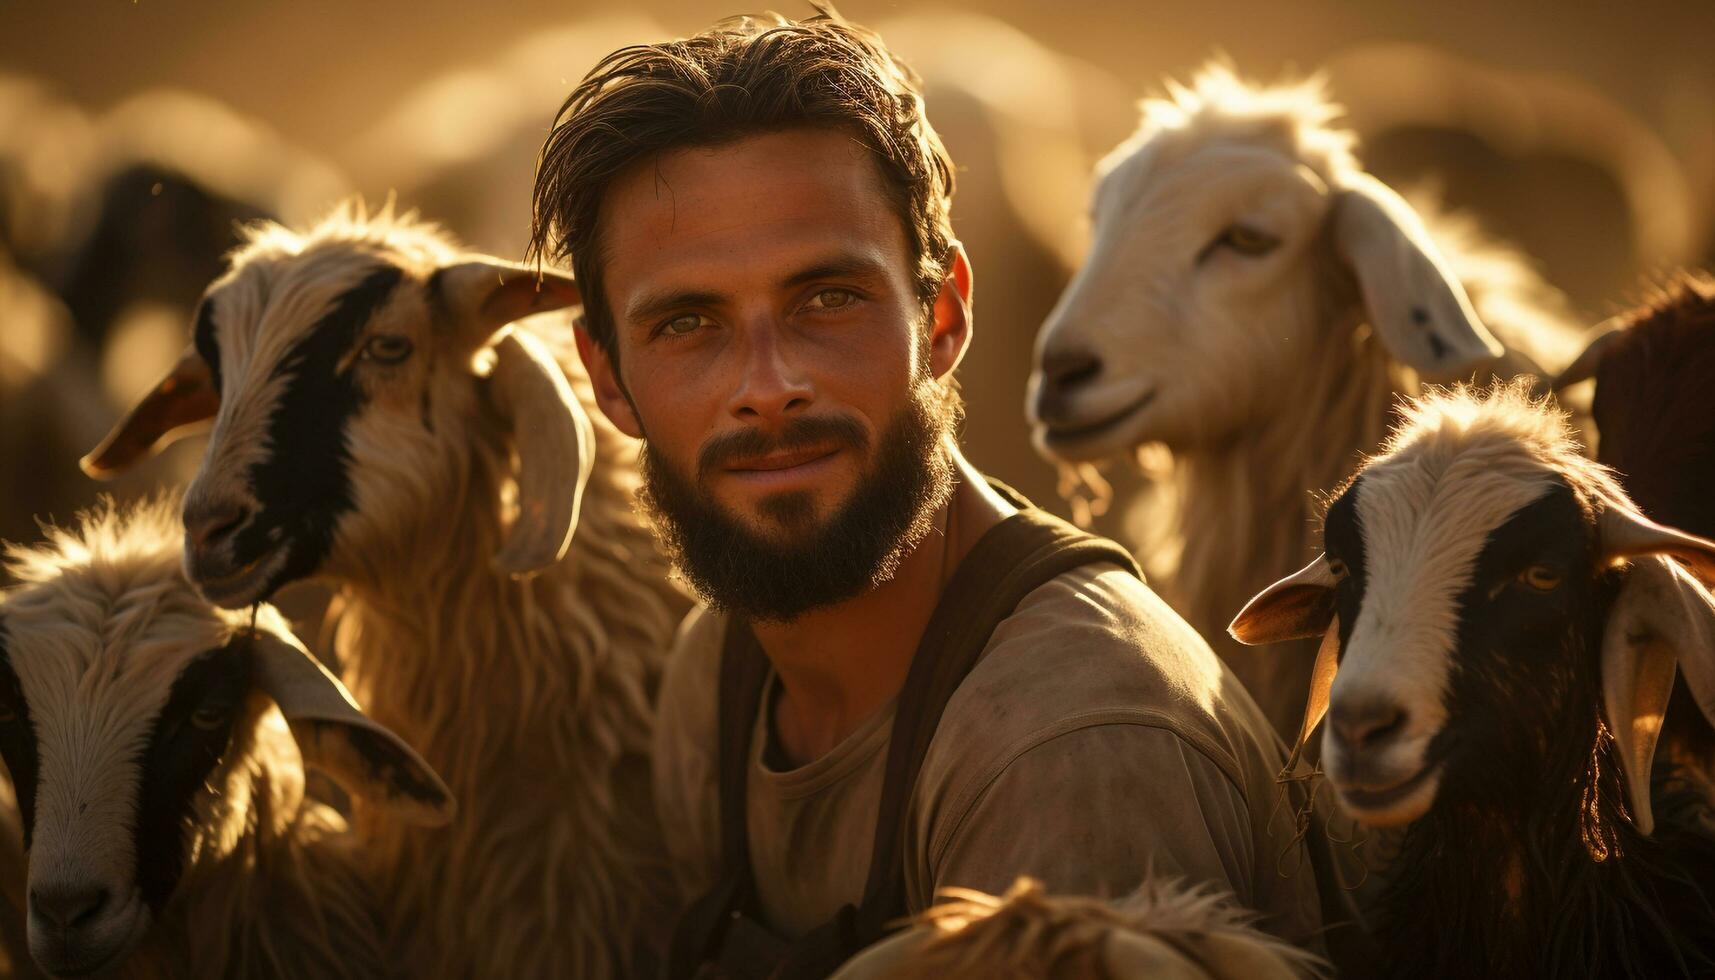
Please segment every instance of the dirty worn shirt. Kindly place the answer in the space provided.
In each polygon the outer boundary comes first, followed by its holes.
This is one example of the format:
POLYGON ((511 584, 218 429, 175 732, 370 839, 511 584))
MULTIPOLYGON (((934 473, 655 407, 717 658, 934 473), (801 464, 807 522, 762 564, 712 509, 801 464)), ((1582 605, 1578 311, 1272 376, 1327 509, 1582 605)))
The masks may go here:
MULTIPOLYGON (((946 706, 908 805, 902 860, 909 908, 914 914, 932 904, 939 889, 957 886, 999 894, 1020 874, 1039 878, 1054 893, 1123 896, 1153 873, 1213 884, 1263 916, 1260 926, 1291 940, 1313 942, 1321 921, 1314 877, 1274 778, 1284 763, 1284 749, 1258 708, 1198 635, 1135 576, 1112 565, 1092 565, 1066 572, 1030 593, 992 635, 980 659, 946 706)), ((747 803, 749 843, 761 913, 770 927, 787 936, 800 936, 862 899, 894 714, 889 704, 824 756, 798 768, 773 768, 771 707, 778 682, 771 674, 750 747, 747 803)), ((720 863, 717 696, 725 617, 697 610, 681 628, 662 688, 655 748, 655 779, 662 821, 688 897, 702 894, 715 881, 720 863)))

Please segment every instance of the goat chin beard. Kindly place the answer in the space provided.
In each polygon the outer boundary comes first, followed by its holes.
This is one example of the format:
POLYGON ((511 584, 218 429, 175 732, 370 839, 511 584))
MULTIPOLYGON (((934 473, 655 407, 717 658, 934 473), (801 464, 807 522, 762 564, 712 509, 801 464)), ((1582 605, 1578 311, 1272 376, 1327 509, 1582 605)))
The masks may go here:
POLYGON ((1417 820, 1430 810, 1436 798, 1440 777, 1440 765, 1422 767, 1414 774, 1390 786, 1381 789, 1330 780, 1341 806, 1352 818, 1367 826, 1379 828, 1402 826, 1417 820))

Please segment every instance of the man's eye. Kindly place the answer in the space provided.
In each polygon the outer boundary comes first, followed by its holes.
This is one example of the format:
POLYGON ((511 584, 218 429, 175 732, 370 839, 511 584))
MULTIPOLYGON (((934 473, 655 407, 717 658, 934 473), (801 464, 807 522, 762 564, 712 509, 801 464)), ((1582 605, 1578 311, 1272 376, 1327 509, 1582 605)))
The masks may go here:
POLYGON ((661 332, 668 335, 679 336, 687 335, 697 329, 702 323, 705 318, 699 314, 686 314, 667 321, 661 328, 661 332))
POLYGON ((830 310, 846 307, 855 301, 856 297, 852 292, 842 289, 826 289, 819 292, 812 298, 811 305, 817 309, 830 310))

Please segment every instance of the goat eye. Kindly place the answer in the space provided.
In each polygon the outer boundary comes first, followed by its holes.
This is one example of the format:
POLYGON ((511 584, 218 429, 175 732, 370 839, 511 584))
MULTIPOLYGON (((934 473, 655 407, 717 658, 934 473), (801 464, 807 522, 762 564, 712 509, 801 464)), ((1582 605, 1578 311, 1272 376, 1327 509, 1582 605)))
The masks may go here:
POLYGON ((232 706, 224 703, 206 705, 198 708, 191 716, 191 722, 196 728, 206 731, 212 731, 217 729, 229 718, 232 706))
POLYGON ((362 356, 366 359, 388 365, 401 363, 413 353, 414 346, 409 338, 402 335, 392 334, 378 334, 369 338, 363 347, 362 356))
POLYGON ((19 720, 19 715, 10 705, 4 701, 0 701, 0 725, 4 725, 13 723, 19 720))
POLYGON ((1349 576, 1349 569, 1346 563, 1342 560, 1337 558, 1329 557, 1326 561, 1328 569, 1336 581, 1343 581, 1349 576))
POLYGON ((1540 592, 1550 592, 1557 588, 1562 582, 1562 574, 1558 571, 1545 565, 1532 565, 1520 574, 1518 580, 1530 588, 1540 592))
POLYGON ((1220 243, 1227 246, 1242 255, 1251 256, 1261 256, 1275 249, 1280 243, 1280 239, 1261 230, 1242 224, 1235 224, 1226 229, 1221 236, 1220 243))

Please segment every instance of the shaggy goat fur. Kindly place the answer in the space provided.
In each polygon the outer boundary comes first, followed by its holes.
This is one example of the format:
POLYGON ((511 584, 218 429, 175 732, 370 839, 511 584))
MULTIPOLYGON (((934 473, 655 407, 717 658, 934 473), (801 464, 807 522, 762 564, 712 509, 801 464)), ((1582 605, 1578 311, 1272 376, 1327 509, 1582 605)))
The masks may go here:
MULTIPOLYGON (((197 796, 184 844, 187 863, 177 888, 142 940, 112 975, 127 977, 378 977, 389 975, 375 902, 337 812, 303 797, 304 771, 298 748, 272 701, 253 695, 234 727, 230 747, 197 796)), ((159 708, 146 691, 197 653, 223 643, 251 626, 252 614, 217 610, 198 596, 180 571, 180 532, 176 507, 161 499, 128 511, 107 503, 83 514, 74 528, 51 531, 41 546, 8 548, 7 569, 17 583, 0 596, 0 617, 17 633, 28 629, 42 657, 87 659, 78 672, 86 696, 106 680, 123 686, 134 709, 159 708)), ((46 773, 76 784, 67 766, 95 767, 101 759, 45 746, 46 773)), ((50 717, 59 705, 31 703, 38 736, 81 720, 50 717)), ((117 704, 95 731, 123 733, 127 708, 117 704)), ((285 630, 283 619, 264 606, 256 617, 264 629, 285 630)), ((134 750, 127 740, 94 747, 113 754, 134 750)), ((6 892, 23 895, 23 881, 7 881, 6 892)), ((104 843, 84 840, 69 844, 85 850, 104 843)), ((96 797, 95 808, 112 803, 96 797)))
POLYGON ((1677 275, 1644 304, 1621 315, 1613 325, 1620 330, 1601 352, 1591 414, 1600 433, 1597 458, 1617 470, 1633 500, 1653 519, 1702 536, 1715 535, 1715 277, 1689 272, 1677 275))
MULTIPOLYGON (((1644 303, 1611 322, 1618 332, 1603 341, 1591 411, 1599 435, 1597 459, 1616 470, 1632 500, 1652 519, 1704 537, 1715 537, 1715 279, 1701 273, 1683 272, 1675 276, 1644 303)), ((1681 684, 1675 691, 1662 739, 1706 796, 1715 802, 1715 733, 1681 684)))
MULTIPOLYGON (((492 563, 512 520, 515 445, 509 424, 481 397, 483 381, 423 321, 432 316, 433 274, 466 258, 440 230, 389 210, 373 217, 347 210, 305 233, 264 225, 235 256, 216 303, 227 381, 208 461, 190 492, 233 479, 221 455, 246 452, 246 432, 265 432, 271 410, 264 384, 274 360, 316 322, 319 288, 342 288, 381 269, 401 271, 389 323, 413 316, 431 388, 405 411, 359 413, 343 442, 354 494, 325 563, 304 573, 340 587, 343 607, 334 642, 352 688, 374 718, 411 742, 445 779, 462 806, 455 826, 433 830, 373 824, 357 811, 388 907, 395 958, 414 976, 599 977, 627 973, 644 938, 661 927, 665 853, 654 822, 649 772, 653 696, 661 663, 686 602, 672 586, 647 528, 632 511, 635 449, 596 412, 564 316, 537 317, 519 324, 552 349, 595 428, 595 459, 571 546, 563 559, 528 578, 508 575, 492 563), (239 389, 231 367, 250 357, 251 391, 239 389)), ((304 453, 333 454, 336 446, 304 445, 304 453)))
POLYGON ((896 948, 854 961, 836 980, 886 976, 895 980, 1034 980, 1038 978, 1084 978, 1088 980, 1143 980, 1160 976, 1205 978, 1209 980, 1269 980, 1323 975, 1324 965, 1317 957, 1251 927, 1254 917, 1214 890, 1153 878, 1130 895, 1113 903, 1081 896, 1049 896, 1034 879, 1022 878, 1000 897, 963 889, 945 889, 942 902, 916 918, 917 929, 891 941, 896 948))
MULTIPOLYGON (((1314 646, 1304 644, 1249 651, 1228 641, 1223 627, 1251 594, 1298 567, 1315 551, 1315 490, 1335 484, 1382 438, 1396 393, 1416 391, 1420 380, 1389 351, 1371 326, 1359 285, 1324 225, 1280 260, 1298 263, 1267 284, 1235 278, 1251 274, 1233 265, 1220 273, 1233 279, 1210 286, 1191 283, 1177 264, 1159 271, 1116 266, 1112 274, 1134 283, 1123 300, 1107 285, 1071 289, 1043 335, 1077 327, 1085 344, 1102 331, 1110 355, 1124 345, 1178 388, 1176 405, 1157 398, 1152 418, 1071 459, 1100 457, 1142 447, 1138 458, 1159 484, 1128 519, 1139 556, 1159 589, 1216 648, 1281 731, 1291 733, 1303 706, 1314 646)), ((1096 209, 1112 211, 1112 232, 1098 228, 1091 263, 1129 234, 1159 236, 1164 254, 1209 255, 1193 227, 1197 220, 1233 221, 1242 207, 1287 223, 1307 221, 1306 186, 1290 194, 1273 184, 1232 190, 1235 200, 1208 199, 1217 176, 1248 182, 1259 158, 1284 159, 1294 166, 1274 181, 1293 180, 1324 191, 1366 179, 1354 155, 1356 135, 1333 125, 1341 110, 1328 100, 1320 80, 1258 89, 1224 67, 1211 66, 1189 88, 1172 86, 1169 98, 1145 102, 1141 129, 1112 152, 1098 172, 1105 178, 1126 166, 1149 166, 1149 182, 1189 181, 1179 193, 1152 198, 1147 210, 1098 191, 1096 209)), ((1497 377, 1569 361, 1577 338, 1557 296, 1514 252, 1484 240, 1468 218, 1423 214, 1448 271, 1462 283, 1475 309, 1508 351, 1493 369, 1497 377)))

